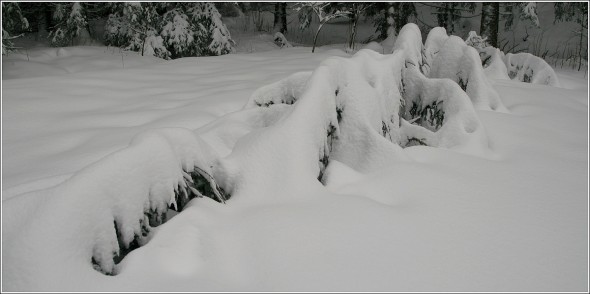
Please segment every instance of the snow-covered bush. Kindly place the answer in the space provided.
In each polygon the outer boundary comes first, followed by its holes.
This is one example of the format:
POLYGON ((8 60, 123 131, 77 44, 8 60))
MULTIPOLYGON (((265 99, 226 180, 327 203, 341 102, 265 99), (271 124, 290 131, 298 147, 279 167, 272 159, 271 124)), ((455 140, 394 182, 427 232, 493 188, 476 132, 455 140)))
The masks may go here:
MULTIPOLYGON (((401 49, 385 56, 369 50, 362 50, 350 59, 340 58, 331 58, 323 62, 313 74, 299 73, 260 89, 253 93, 245 108, 258 107, 272 108, 281 105, 291 105, 291 111, 275 126, 277 134, 304 132, 313 139, 318 150, 312 158, 320 158, 315 175, 321 179, 325 168, 333 158, 360 171, 366 171, 392 158, 399 159, 404 157, 400 147, 411 146, 415 143, 436 147, 455 147, 462 144, 487 145, 487 139, 468 96, 456 83, 445 79, 429 79, 417 71, 416 66, 407 61, 408 53, 401 49), (301 129, 310 127, 306 130, 283 129, 283 125, 292 120, 301 122, 301 129)), ((243 173, 234 169, 246 163, 228 163, 229 174, 243 173)))
MULTIPOLYGON (((425 60, 427 64, 431 65, 433 61, 435 56, 440 50, 440 49, 449 37, 446 32, 446 29, 442 27, 436 27, 431 29, 427 36, 424 46, 424 54, 425 60)), ((430 70, 430 67, 425 67, 424 72, 427 76, 430 70)))
POLYGON ((484 38, 480 36, 474 31, 470 31, 468 36, 465 41, 466 44, 479 50, 488 47, 489 45, 487 41, 487 38, 488 37, 484 38))
POLYGON ((478 49, 484 72, 488 78, 497 79, 509 79, 507 69, 504 60, 505 56, 503 52, 496 48, 489 46, 479 50, 478 49))
MULTIPOLYGON (((23 225, 22 231, 10 235, 9 247, 3 254, 3 262, 28 266, 61 264, 65 262, 88 263, 87 269, 91 272, 93 268, 108 275, 118 274, 118 263, 132 250, 146 243, 151 229, 165 222, 169 207, 180 212, 191 198, 207 196, 223 203, 228 197, 212 178, 212 168, 217 158, 215 151, 201 139, 188 130, 180 129, 161 129, 146 132, 135 137, 128 147, 112 154, 85 168, 51 191, 51 201, 42 203, 44 209, 34 216, 35 221, 23 225), (41 252, 11 244, 30 244, 39 236, 46 236, 47 243, 41 252), (28 265, 24 264, 28 262, 36 263, 28 265)), ((3 202, 4 207, 14 212, 23 210, 18 200, 3 202)))
POLYGON ((514 54, 508 53, 505 57, 505 64, 508 70, 508 75, 510 79, 517 80, 528 83, 541 84, 557 87, 561 86, 559 81, 552 67, 541 58, 528 53, 522 53, 514 54))
POLYGON ((396 39, 393 48, 393 52, 398 51, 404 52, 406 61, 419 67, 422 72, 427 71, 430 65, 426 63, 423 47, 421 33, 419 28, 416 24, 412 23, 408 23, 400 30, 399 34, 396 39))
POLYGON ((401 128, 402 137, 400 142, 401 146, 423 145, 448 148, 459 146, 481 146, 487 142, 485 132, 469 98, 457 84, 445 79, 429 79, 422 75, 414 66, 403 70, 404 92, 403 90, 404 107, 401 113, 403 118, 401 128))
POLYGON ((491 85, 483 71, 481 60, 478 53, 473 47, 467 46, 465 42, 460 38, 456 36, 450 36, 436 55, 431 66, 429 77, 434 78, 447 78, 456 82, 467 94, 471 99, 475 107, 480 109, 506 111, 500 99, 498 94, 491 85))
POLYGON ((285 36, 280 32, 276 32, 274 36, 273 41, 281 48, 285 47, 286 48, 292 47, 292 46, 285 36))

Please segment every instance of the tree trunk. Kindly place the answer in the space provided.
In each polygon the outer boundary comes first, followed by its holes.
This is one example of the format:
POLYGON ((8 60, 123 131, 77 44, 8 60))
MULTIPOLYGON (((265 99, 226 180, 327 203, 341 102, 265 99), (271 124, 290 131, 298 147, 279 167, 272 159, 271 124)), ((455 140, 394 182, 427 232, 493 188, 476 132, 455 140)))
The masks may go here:
POLYGON ((276 2, 278 3, 275 3, 274 13, 273 28, 277 29, 275 28, 277 27, 279 23, 280 9, 280 3, 276 2))
POLYGON ((48 34, 48 29, 49 17, 47 11, 43 9, 44 10, 39 10, 36 15, 37 25, 37 40, 39 40, 46 39, 49 33, 48 34))
POLYGON ((283 33, 283 34, 287 32, 287 3, 279 3, 280 5, 280 23, 281 25, 280 32, 283 33))
POLYGON ((499 21, 500 19, 499 15, 500 11, 500 3, 498 2, 493 2, 491 5, 491 12, 492 12, 490 16, 490 34, 489 41, 490 45, 497 48, 498 46, 499 21))
POLYGON ((497 48, 498 46, 499 15, 500 8, 498 2, 482 2, 481 18, 480 35, 483 37, 487 37, 487 40, 490 45, 497 48))
POLYGON ((348 44, 348 48, 352 50, 354 50, 355 45, 356 33, 358 18, 358 14, 355 10, 351 16, 350 26, 349 24, 350 31, 348 44))
POLYGON ((583 57, 582 59, 582 50, 583 44, 584 28, 583 22, 581 25, 580 36, 580 40, 578 52, 579 62, 578 71, 582 70, 581 69, 583 57))
POLYGON ((314 53, 315 49, 318 36, 321 29, 324 23, 320 23, 316 32, 314 36, 313 42, 312 53, 314 53))

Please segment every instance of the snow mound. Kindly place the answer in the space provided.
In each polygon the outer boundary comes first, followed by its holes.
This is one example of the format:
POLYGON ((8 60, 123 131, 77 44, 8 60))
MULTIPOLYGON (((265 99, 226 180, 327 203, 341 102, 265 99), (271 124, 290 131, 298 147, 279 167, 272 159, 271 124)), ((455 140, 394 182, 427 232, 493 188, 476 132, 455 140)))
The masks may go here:
POLYGON ((513 80, 517 80, 528 83, 547 85, 557 87, 562 87, 552 67, 541 58, 528 53, 520 53, 516 54, 508 53, 505 57, 504 61, 507 68, 509 78, 513 80))
MULTIPOLYGON (((367 49, 372 50, 376 52, 384 54, 385 52, 384 46, 380 43, 375 41, 371 41, 362 47, 361 49, 367 49)), ((387 51, 390 52, 391 52, 391 50, 387 51)))
POLYGON ((299 72, 272 84, 257 89, 251 96, 245 107, 260 106, 269 106, 275 104, 293 104, 301 95, 304 88, 312 73, 310 72, 299 72))
POLYGON ((434 59, 430 69, 429 77, 434 78, 448 78, 458 83, 471 99, 476 108, 486 110, 507 111, 500 99, 498 94, 491 85, 483 71, 480 58, 478 53, 474 48, 469 46, 460 38, 456 36, 450 36, 434 59))

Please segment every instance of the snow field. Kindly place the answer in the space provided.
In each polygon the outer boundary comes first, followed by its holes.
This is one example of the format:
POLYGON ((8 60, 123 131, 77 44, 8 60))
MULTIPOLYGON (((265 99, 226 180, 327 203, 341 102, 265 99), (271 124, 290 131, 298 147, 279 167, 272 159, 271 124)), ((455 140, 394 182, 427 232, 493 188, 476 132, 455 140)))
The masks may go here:
MULTIPOLYGON (((122 88, 108 105, 81 87, 59 87, 60 78, 38 78, 50 103, 38 104, 36 89, 26 90, 27 81, 11 81, 2 87, 6 97, 3 114, 4 147, 16 154, 30 154, 3 164, 3 180, 27 178, 29 183, 53 173, 68 174, 68 165, 75 171, 89 163, 63 151, 67 146, 56 144, 60 137, 83 141, 96 137, 80 138, 92 124, 103 124, 124 105, 122 116, 133 118, 139 107, 168 105, 166 115, 159 111, 146 115, 159 119, 164 125, 144 121, 135 129, 122 118, 111 123, 124 125, 101 134, 121 134, 118 140, 109 135, 109 144, 84 146, 84 151, 99 159, 107 146, 120 150, 79 171, 59 186, 15 196, 3 202, 3 280, 8 290, 228 291, 581 291, 587 284, 587 106, 587 80, 567 76, 571 90, 505 80, 494 81, 494 87, 506 105, 507 113, 473 109, 471 98, 453 81, 427 78, 406 60, 415 57, 415 46, 385 56, 365 50, 350 58, 330 57, 311 73, 296 74, 255 91, 256 85, 267 84, 296 71, 308 71, 330 54, 345 55, 339 51, 327 51, 318 56, 291 49, 255 55, 180 60, 133 69, 136 80, 115 70, 109 74, 81 73, 73 79, 80 82, 107 79, 101 88, 122 88), (117 277, 104 276, 93 270, 89 258, 93 253, 108 260, 119 244, 111 221, 118 217, 123 242, 130 242, 142 229, 138 222, 146 208, 171 203, 175 185, 184 181, 182 170, 195 166, 207 169, 233 198, 223 206, 207 198, 195 198, 184 211, 148 234, 147 243, 132 252, 116 267, 117 277), (40 131, 23 130, 19 122, 34 124, 31 115, 42 111, 56 130, 55 135, 40 142, 54 143, 56 148, 42 153, 45 143, 17 151, 15 142, 34 143, 40 131), (429 105, 440 100, 445 115, 441 125, 431 116, 408 117, 410 101, 429 105), (68 163, 31 174, 38 157, 68 163), (399 147, 407 134, 426 138, 429 146, 399 147), (136 134, 142 130, 150 130, 136 137, 128 148, 121 149, 126 132, 136 134), (244 109, 205 123, 244 104, 244 93, 254 93, 244 109), (97 115, 95 120, 75 119, 78 112, 97 115), (78 128, 78 134, 65 133, 66 125, 78 128), (151 130, 163 126, 179 126, 186 129, 151 130), (252 75, 252 62, 265 71, 252 75), (153 86, 136 94, 131 91, 148 85, 153 86), (197 119, 205 112, 211 119, 197 119), (328 189, 317 181, 318 173, 328 189)), ((20 185, 20 189, 30 191, 32 186, 20 185)))

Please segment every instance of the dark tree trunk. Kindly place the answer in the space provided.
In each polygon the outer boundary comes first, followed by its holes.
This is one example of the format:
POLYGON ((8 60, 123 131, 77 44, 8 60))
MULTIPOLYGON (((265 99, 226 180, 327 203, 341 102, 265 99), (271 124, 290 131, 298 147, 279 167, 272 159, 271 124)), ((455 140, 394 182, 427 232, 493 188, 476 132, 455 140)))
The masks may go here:
POLYGON ((490 45, 497 48, 498 46, 498 37, 499 25, 500 15, 499 17, 500 9, 500 3, 498 2, 493 2, 491 5, 492 9, 491 10, 492 14, 490 16, 490 36, 488 40, 490 45))
POLYGON ((487 37, 487 40, 490 45, 497 48, 498 46, 498 40, 499 20, 500 2, 483 2, 482 5, 481 18, 480 35, 483 37, 487 37))
POLYGON ((274 13, 273 28, 277 29, 276 28, 279 23, 280 7, 280 3, 277 2, 276 4, 275 2, 274 13))
POLYGON ((349 27, 350 29, 349 41, 348 48, 354 50, 355 45, 356 33, 358 18, 358 14, 356 11, 351 15, 351 19, 349 27))
POLYGON ((283 34, 287 32, 287 3, 279 3, 280 5, 280 23, 281 25, 280 32, 283 33, 283 34))

